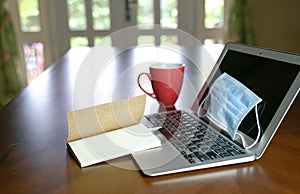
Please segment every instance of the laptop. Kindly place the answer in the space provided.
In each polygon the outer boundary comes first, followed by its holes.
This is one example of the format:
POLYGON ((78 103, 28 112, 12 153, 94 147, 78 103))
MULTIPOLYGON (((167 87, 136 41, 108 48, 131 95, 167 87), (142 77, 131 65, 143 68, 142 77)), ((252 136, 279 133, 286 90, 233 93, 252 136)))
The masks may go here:
POLYGON ((198 96, 190 110, 178 110, 145 115, 142 121, 146 126, 153 127, 161 127, 153 133, 161 140, 163 146, 156 148, 131 154, 139 168, 145 175, 152 176, 156 176, 201 169, 254 161, 262 157, 263 154, 292 103, 299 91, 300 85, 300 55, 283 52, 236 43, 227 43, 204 85, 200 90, 198 96), (249 144, 253 142, 259 137, 258 142, 251 148, 244 148, 241 138, 232 139, 230 135, 213 123, 204 117, 199 116, 197 112, 199 107, 207 95, 210 88, 214 82, 222 73, 226 73, 238 80, 261 97, 262 101, 258 106, 258 115, 261 129, 259 133, 257 122, 255 122, 254 110, 250 111, 240 124, 237 131, 243 136, 245 141, 249 144))

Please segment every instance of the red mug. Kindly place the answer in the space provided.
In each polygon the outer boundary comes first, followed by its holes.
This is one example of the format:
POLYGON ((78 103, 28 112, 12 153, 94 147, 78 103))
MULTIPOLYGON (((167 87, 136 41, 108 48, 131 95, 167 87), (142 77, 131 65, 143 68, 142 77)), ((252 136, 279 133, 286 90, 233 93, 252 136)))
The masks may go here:
POLYGON ((164 106, 169 107, 174 106, 174 105, 178 98, 182 86, 184 75, 184 71, 185 65, 180 63, 176 64, 172 63, 158 63, 156 64, 150 65, 150 73, 143 73, 139 74, 137 81, 139 86, 141 90, 151 97, 155 99, 159 102, 164 106), (140 79, 142 75, 146 75, 151 82, 153 91, 153 93, 147 92, 142 86, 140 82, 140 79))

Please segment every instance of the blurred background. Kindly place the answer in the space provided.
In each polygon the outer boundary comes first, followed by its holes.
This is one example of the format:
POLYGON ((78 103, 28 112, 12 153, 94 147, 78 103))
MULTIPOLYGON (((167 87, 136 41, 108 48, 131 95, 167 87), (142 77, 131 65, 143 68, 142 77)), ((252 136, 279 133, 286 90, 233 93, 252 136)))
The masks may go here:
POLYGON ((300 14, 299 10, 300 4, 299 0, 213 0, 53 0, 49 1, 41 0, 0 0, 0 50, 1 54, 0 95, 0 107, 6 103, 12 98, 24 87, 29 84, 48 67, 59 60, 68 50, 73 47, 102 45, 107 46, 118 46, 119 42, 109 35, 119 30, 128 27, 137 25, 133 38, 127 40, 129 45, 159 45, 182 44, 182 40, 176 35, 176 31, 180 29, 192 35, 204 44, 224 44, 228 41, 234 41, 291 52, 300 53, 300 14), (153 27, 154 24, 160 24, 159 29, 153 27))

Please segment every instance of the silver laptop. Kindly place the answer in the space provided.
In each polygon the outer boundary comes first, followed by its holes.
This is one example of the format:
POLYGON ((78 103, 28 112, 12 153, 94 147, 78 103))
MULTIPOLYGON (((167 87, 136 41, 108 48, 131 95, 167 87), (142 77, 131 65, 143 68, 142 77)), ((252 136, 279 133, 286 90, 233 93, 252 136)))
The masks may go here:
POLYGON ((143 118, 142 122, 150 127, 162 127, 154 133, 162 140, 162 146, 158 148, 135 153, 134 152, 133 157, 141 170, 146 175, 151 176, 155 176, 201 169, 233 164, 253 161, 261 158, 268 145, 292 103, 299 91, 300 85, 300 55, 291 54, 277 51, 234 43, 227 43, 224 48, 216 64, 206 82, 200 91, 198 97, 195 101, 194 106, 189 110, 180 110, 167 112, 163 112, 147 115, 143 118), (207 95, 210 88, 220 75, 225 72, 229 74, 255 92, 263 100, 257 106, 257 115, 252 109, 244 118, 238 127, 238 132, 244 137, 234 139, 225 131, 204 117, 200 117, 197 112, 199 107, 207 95), (242 142, 252 143, 258 140, 256 144, 250 148, 245 148, 242 142), (255 118, 259 117, 260 131, 255 118))

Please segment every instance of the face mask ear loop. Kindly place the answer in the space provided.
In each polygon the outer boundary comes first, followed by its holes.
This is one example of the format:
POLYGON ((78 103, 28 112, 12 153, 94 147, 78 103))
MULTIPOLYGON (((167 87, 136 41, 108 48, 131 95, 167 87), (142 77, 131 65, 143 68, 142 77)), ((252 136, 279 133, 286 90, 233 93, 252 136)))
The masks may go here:
POLYGON ((205 101, 207 100, 208 96, 208 94, 203 100, 199 106, 197 111, 197 115, 200 117, 205 117, 206 113, 205 114, 201 114, 201 109, 205 101))
POLYGON ((261 127, 259 121, 258 113, 257 104, 255 107, 256 120, 258 128, 258 134, 256 139, 251 145, 247 146, 245 142, 246 142, 244 138, 240 133, 235 133, 238 135, 240 135, 238 136, 242 139, 243 145, 244 148, 249 149, 253 147, 255 145, 256 145, 260 137, 261 131, 261 127))

